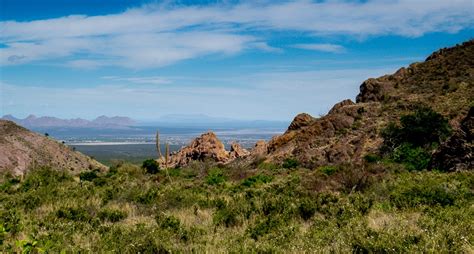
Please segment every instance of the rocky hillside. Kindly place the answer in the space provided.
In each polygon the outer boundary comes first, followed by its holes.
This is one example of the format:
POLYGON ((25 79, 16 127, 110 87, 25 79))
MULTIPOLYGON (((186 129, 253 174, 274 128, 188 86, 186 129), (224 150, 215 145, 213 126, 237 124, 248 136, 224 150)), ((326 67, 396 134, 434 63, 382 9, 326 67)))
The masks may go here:
POLYGON ((30 131, 18 125, 11 121, 4 120, 0 120, 0 172, 4 172, 9 171, 16 175, 21 175, 30 169, 43 166, 50 166, 55 169, 66 170, 76 172, 87 169, 101 169, 106 167, 87 156, 72 150, 68 147, 52 139, 30 131))
MULTIPOLYGON (((284 134, 274 138, 269 142, 265 157, 267 161, 280 162, 287 158, 295 158, 308 167, 315 167, 328 164, 355 163, 361 162, 363 156, 369 153, 377 153, 383 141, 380 135, 381 130, 386 127, 389 122, 397 121, 402 115, 406 114, 421 105, 429 107, 445 116, 454 130, 459 130, 461 126, 461 120, 465 119, 474 100, 474 39, 454 47, 439 50, 427 58, 424 62, 411 64, 408 68, 402 68, 392 75, 387 75, 374 79, 369 79, 362 83, 355 103, 350 100, 345 100, 335 105, 326 116, 315 118, 307 114, 301 114, 296 117, 284 134)), ((465 152, 472 164, 472 144, 469 152, 465 152)))
POLYGON ((415 63, 406 68, 401 68, 393 74, 367 80, 363 82, 355 102, 348 99, 337 103, 325 116, 317 118, 305 113, 296 116, 284 134, 275 137, 267 143, 259 141, 250 154, 239 147, 233 147, 231 152, 226 151, 223 144, 218 140, 214 133, 207 133, 196 139, 188 146, 171 155, 168 167, 182 167, 194 160, 211 160, 222 163, 228 163, 237 158, 247 158, 248 162, 262 159, 277 164, 289 158, 295 159, 305 167, 312 168, 325 165, 360 164, 366 154, 378 154, 384 141, 380 133, 389 123, 398 121, 403 116, 422 106, 430 108, 447 118, 455 134, 434 153, 432 165, 450 170, 472 168, 473 163, 472 126, 472 108, 474 100, 474 39, 456 47, 438 50, 421 63, 415 63))

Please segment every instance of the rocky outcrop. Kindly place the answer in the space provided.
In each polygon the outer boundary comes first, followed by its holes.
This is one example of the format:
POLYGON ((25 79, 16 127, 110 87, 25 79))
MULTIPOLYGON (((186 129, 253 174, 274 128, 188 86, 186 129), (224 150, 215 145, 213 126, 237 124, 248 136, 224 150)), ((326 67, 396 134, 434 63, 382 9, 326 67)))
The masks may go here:
POLYGON ((30 131, 18 125, 11 121, 0 120, 0 172, 10 172, 16 175, 24 175, 28 170, 40 167, 50 167, 54 169, 71 171, 75 173, 83 170, 92 169, 105 169, 105 166, 87 156, 72 150, 67 146, 47 137, 30 131))
POLYGON ((243 148, 237 143, 232 143, 230 149, 229 156, 229 160, 232 160, 238 158, 242 158, 247 156, 250 155, 250 152, 247 150, 243 148))
POLYGON ((251 155, 258 157, 265 156, 268 152, 268 145, 264 140, 261 140, 257 141, 254 147, 251 151, 251 155))
POLYGON ((432 159, 429 166, 430 169, 437 169, 445 171, 474 170, 474 142, 473 144, 474 136, 474 107, 471 107, 466 117, 461 122, 461 127, 445 142, 441 145, 433 155, 432 159))
POLYGON ((294 130, 296 130, 309 125, 314 122, 315 118, 310 115, 306 113, 300 113, 302 114, 298 114, 291 123, 288 128, 289 131, 294 130))
POLYGON ((158 162, 161 168, 175 168, 187 166, 191 161, 211 161, 224 164, 228 163, 237 158, 241 158, 246 156, 250 153, 241 147, 241 146, 235 143, 231 145, 231 151, 227 151, 222 143, 213 132, 208 132, 195 139, 187 146, 180 149, 179 151, 172 153, 167 164, 164 158, 159 159, 158 162))
MULTIPOLYGON (((267 161, 278 163, 289 157, 298 159, 302 165, 310 168, 322 165, 346 163, 360 163, 365 154, 378 152, 383 142, 380 134, 383 128, 390 122, 398 121, 402 115, 406 114, 421 104, 432 108, 449 119, 452 126, 459 126, 462 118, 467 112, 474 96, 474 39, 456 47, 441 50, 428 57, 425 62, 412 64, 408 67, 399 69, 396 73, 366 80, 362 84, 355 103, 350 100, 345 100, 338 103, 324 116, 319 118, 314 118, 307 114, 298 114, 290 125, 285 133, 272 139, 268 144, 266 156, 267 161)), ((449 162, 448 168, 472 167, 472 145, 466 135, 471 135, 465 131, 455 135, 440 149, 439 162, 449 162)))

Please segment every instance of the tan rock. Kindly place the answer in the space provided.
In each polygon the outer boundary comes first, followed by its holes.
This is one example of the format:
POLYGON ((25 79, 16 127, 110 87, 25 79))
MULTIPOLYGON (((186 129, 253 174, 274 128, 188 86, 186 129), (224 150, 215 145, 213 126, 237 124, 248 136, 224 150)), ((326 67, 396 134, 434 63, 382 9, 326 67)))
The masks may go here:
MULTIPOLYGON (((184 167, 193 161, 205 161, 209 160, 214 162, 226 164, 238 158, 240 158, 250 155, 247 150, 242 148, 239 144, 235 143, 231 145, 231 151, 226 151, 224 145, 213 132, 208 132, 195 139, 187 146, 182 148, 178 151, 171 154, 167 165, 169 168, 184 167)), ((165 168, 166 166, 165 158, 160 158, 158 162, 161 168, 165 168)))
POLYGON ((244 158, 251 154, 250 153, 249 151, 243 148, 237 143, 232 143, 230 148, 229 159, 232 160, 238 158, 244 158))

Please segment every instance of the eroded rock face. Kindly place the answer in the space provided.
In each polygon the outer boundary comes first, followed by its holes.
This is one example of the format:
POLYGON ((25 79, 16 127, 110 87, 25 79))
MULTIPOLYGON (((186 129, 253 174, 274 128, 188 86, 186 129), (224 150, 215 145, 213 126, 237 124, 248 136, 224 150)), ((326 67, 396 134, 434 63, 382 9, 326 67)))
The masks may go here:
POLYGON ((474 170, 474 142, 473 144, 474 136, 474 107, 471 107, 468 114, 461 122, 461 128, 455 131, 455 133, 444 143, 443 143, 433 155, 432 159, 429 166, 430 169, 438 169, 446 171, 474 170))
POLYGON ((28 170, 40 167, 51 167, 52 169, 65 170, 75 173, 85 170, 92 169, 106 169, 105 166, 87 156, 75 151, 64 145, 52 139, 28 130, 18 125, 11 121, 0 120, 0 172, 8 171, 16 175, 24 175, 28 170))
POLYGON ((234 159, 247 156, 249 152, 236 143, 232 144, 230 152, 225 149, 224 145, 213 132, 208 132, 195 139, 187 146, 172 154, 166 166, 165 158, 158 159, 161 168, 169 167, 170 168, 182 167, 186 166, 193 161, 205 161, 209 160, 218 163, 228 163, 234 159))

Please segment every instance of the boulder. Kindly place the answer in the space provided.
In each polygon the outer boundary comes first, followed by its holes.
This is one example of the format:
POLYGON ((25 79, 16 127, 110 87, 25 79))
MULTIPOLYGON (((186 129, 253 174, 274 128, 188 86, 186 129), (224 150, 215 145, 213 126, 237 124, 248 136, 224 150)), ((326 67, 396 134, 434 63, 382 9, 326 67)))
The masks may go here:
POLYGON ((243 148, 237 143, 232 143, 230 148, 229 159, 232 160, 238 158, 242 158, 246 157, 251 154, 250 153, 249 151, 243 148))
POLYGON ((288 128, 288 130, 296 130, 309 125, 316 119, 310 115, 306 113, 300 113, 302 114, 298 114, 291 123, 288 128))

